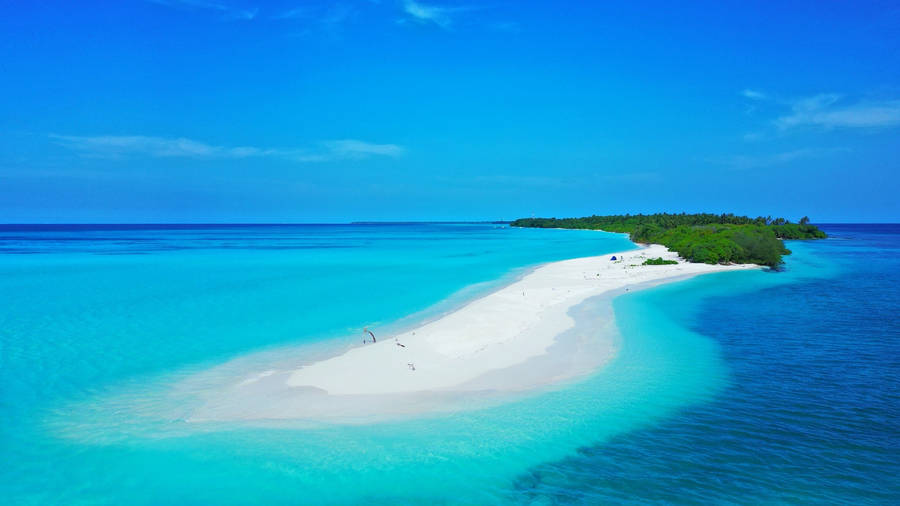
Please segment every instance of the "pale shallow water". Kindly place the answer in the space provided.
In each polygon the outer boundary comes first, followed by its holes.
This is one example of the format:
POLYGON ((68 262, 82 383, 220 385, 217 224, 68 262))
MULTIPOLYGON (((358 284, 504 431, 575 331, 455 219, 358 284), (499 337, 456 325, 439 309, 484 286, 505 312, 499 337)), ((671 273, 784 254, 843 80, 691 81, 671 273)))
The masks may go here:
MULTIPOLYGON (((790 245, 795 251, 783 273, 739 272, 710 275, 618 298, 613 301, 621 332, 618 355, 608 366, 581 381, 491 407, 394 422, 312 428, 211 425, 199 430, 175 417, 159 418, 164 403, 145 402, 140 417, 131 409, 111 410, 110 395, 117 395, 131 406, 151 398, 173 380, 249 354, 301 344, 326 351, 356 340, 361 326, 396 327, 443 312, 538 263, 627 249, 633 246, 620 235, 581 231, 520 230, 490 225, 418 225, 394 225, 124 229, 4 230, 0 242, 0 347, 2 391, 0 449, 9 465, 0 474, 0 493, 12 503, 204 504, 277 503, 590 503, 615 501, 840 502, 889 502, 897 497, 897 427, 898 329, 890 316, 897 310, 897 229, 835 228, 835 240, 790 245)), ((578 309, 589 324, 591 304, 578 309)))

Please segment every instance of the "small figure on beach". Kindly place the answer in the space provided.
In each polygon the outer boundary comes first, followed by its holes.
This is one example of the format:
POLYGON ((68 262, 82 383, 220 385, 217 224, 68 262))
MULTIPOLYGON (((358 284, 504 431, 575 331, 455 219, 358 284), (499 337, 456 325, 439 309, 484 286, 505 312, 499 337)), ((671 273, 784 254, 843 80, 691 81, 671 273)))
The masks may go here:
POLYGON ((415 371, 415 365, 412 363, 407 363, 408 367, 411 371, 415 371))
POLYGON ((369 328, 365 327, 363 330, 364 340, 363 338, 363 343, 367 343, 366 334, 367 334, 372 337, 372 342, 375 343, 377 342, 373 332, 367 329, 369 328))

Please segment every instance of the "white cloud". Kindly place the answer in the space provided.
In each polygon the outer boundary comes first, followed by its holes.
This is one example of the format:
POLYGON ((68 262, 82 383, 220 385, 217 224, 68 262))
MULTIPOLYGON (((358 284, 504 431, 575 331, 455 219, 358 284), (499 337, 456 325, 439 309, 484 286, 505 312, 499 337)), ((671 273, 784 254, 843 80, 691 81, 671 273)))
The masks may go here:
POLYGON ((750 89, 746 89, 741 92, 741 95, 745 97, 752 100, 766 100, 768 97, 768 95, 762 92, 755 90, 750 89))
POLYGON ((290 26, 299 27, 299 31, 295 31, 291 36, 307 36, 319 33, 323 33, 332 38, 340 38, 345 27, 356 20, 362 12, 357 5, 343 2, 328 3, 302 6, 286 10, 274 15, 272 19, 285 22, 290 26))
POLYGON ((326 29, 332 31, 354 16, 356 15, 356 8, 348 4, 336 4, 329 7, 321 17, 320 22, 326 29))
POLYGON ((400 146, 392 144, 377 144, 350 139, 323 142, 324 146, 333 154, 340 156, 357 158, 375 155, 394 157, 401 156, 405 150, 400 146))
POLYGON ((206 10, 218 12, 231 19, 246 20, 251 20, 255 18, 258 13, 258 8, 244 8, 235 6, 230 4, 206 0, 146 0, 152 3, 172 7, 181 8, 206 10))
POLYGON ((240 10, 242 9, 233 10, 229 11, 229 16, 235 19, 246 20, 251 20, 255 18, 259 12, 259 8, 253 8, 240 10))
POLYGON ((765 138, 765 134, 761 132, 748 132, 743 135, 742 138, 745 142, 754 142, 762 140, 765 138))
POLYGON ((273 19, 292 19, 305 18, 311 15, 311 9, 307 6, 303 6, 283 11, 277 15, 273 16, 273 19))
POLYGON ((362 159, 376 156, 399 157, 406 151, 402 147, 394 144, 379 144, 351 139, 324 141, 314 147, 284 149, 247 146, 230 147, 213 145, 186 138, 169 138, 149 136, 76 136, 51 134, 50 138, 55 142, 84 156, 102 158, 117 158, 139 156, 162 158, 231 159, 262 157, 278 158, 299 162, 322 162, 346 159, 362 159))
POLYGON ((845 105, 841 104, 842 96, 835 94, 821 94, 796 100, 791 105, 791 113, 778 118, 774 122, 777 128, 785 130, 797 127, 809 126, 825 128, 871 128, 888 127, 900 125, 900 100, 862 101, 845 105))
POLYGON ((411 18, 415 21, 424 24, 430 23, 445 29, 450 29, 455 15, 462 12, 474 10, 474 7, 468 6, 447 7, 424 3, 413 0, 403 0, 403 11, 411 18))

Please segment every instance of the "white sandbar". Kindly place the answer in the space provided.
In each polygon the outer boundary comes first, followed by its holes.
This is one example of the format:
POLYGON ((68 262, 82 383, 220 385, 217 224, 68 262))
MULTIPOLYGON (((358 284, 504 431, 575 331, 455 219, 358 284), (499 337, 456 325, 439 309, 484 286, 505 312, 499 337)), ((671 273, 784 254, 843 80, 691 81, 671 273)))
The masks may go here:
MULTIPOLYGON (((334 396, 351 396, 453 391, 481 388, 476 379, 496 370, 511 368, 546 353, 560 335, 575 326, 569 310, 589 298, 615 290, 699 274, 757 267, 753 265, 710 265, 685 262, 661 245, 652 245, 644 249, 550 263, 537 268, 517 281, 470 303, 458 310, 407 332, 394 336, 378 336, 378 343, 362 344, 338 356, 310 364, 292 371, 286 378, 287 387, 310 387, 334 396), (678 261, 677 265, 643 266, 644 259, 658 257, 678 261)), ((558 373, 544 382, 551 383, 559 379, 558 373)), ((604 352, 613 354, 611 342, 604 352)), ((540 384, 529 377, 528 385, 540 384)))

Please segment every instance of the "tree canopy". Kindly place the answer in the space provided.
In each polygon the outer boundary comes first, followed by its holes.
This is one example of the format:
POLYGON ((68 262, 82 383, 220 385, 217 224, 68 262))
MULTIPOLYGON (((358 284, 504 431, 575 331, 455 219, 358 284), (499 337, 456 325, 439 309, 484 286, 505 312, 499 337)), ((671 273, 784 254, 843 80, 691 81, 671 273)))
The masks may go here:
POLYGON ((761 217, 753 218, 731 214, 678 214, 658 213, 654 214, 595 216, 576 218, 529 218, 514 220, 511 225, 515 227, 582 229, 602 230, 612 232, 628 233, 633 242, 662 244, 689 261, 703 263, 751 263, 775 267, 782 263, 782 255, 790 254, 781 239, 814 239, 825 238, 826 234, 814 225, 809 224, 809 217, 803 217, 797 224, 783 218, 761 217))

